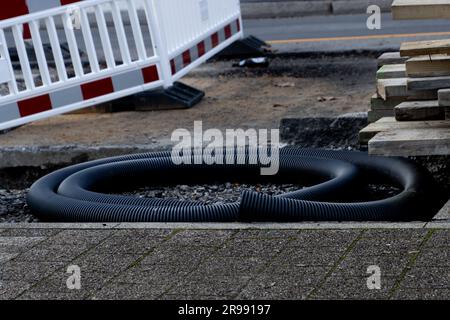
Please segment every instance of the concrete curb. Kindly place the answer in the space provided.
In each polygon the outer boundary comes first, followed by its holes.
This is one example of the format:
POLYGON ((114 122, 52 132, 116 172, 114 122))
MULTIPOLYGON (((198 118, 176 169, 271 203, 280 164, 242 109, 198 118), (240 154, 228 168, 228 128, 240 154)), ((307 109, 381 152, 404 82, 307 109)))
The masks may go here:
POLYGON ((253 19, 276 18, 301 17, 311 15, 327 15, 331 13, 331 3, 328 1, 277 1, 273 2, 241 3, 242 15, 244 19, 253 19))
POLYGON ((421 222, 401 223, 379 222, 343 223, 328 222, 320 223, 102 223, 26 223, 10 224, 8 223, 0 224, 0 229, 73 229, 77 230, 90 229, 183 229, 206 230, 244 230, 248 229, 263 230, 317 230, 326 229, 330 230, 375 229, 450 229, 450 220, 445 222, 433 222, 429 223, 421 222))
POLYGON ((67 146, 54 146, 47 148, 19 147, 15 148, 3 148, 0 158, 0 169, 8 169, 18 167, 26 167, 47 168, 57 166, 65 166, 98 159, 123 155, 127 154, 142 153, 168 150, 170 146, 158 145, 123 145, 85 146, 81 145, 67 146))
POLYGON ((367 13, 367 8, 371 5, 378 5, 382 12, 390 12, 391 8, 392 0, 242 0, 241 3, 242 14, 244 19, 257 19, 286 18, 299 17, 315 15, 327 15, 334 14, 338 15, 347 14, 363 14, 367 13))

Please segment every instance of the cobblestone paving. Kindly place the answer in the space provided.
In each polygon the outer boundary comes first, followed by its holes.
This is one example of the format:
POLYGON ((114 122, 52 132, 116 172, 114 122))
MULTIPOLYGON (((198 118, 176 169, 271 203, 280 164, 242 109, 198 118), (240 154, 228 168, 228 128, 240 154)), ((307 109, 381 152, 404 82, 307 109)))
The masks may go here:
POLYGON ((0 228, 0 299, 450 299, 450 229, 391 229, 299 230, 227 230, 103 229, 56 229, 0 228), (81 271, 81 290, 68 290, 67 279, 72 275, 67 272, 67 267, 77 265, 81 271), (381 289, 369 289, 367 283, 370 276, 367 272, 369 266, 379 266, 381 273, 381 289))

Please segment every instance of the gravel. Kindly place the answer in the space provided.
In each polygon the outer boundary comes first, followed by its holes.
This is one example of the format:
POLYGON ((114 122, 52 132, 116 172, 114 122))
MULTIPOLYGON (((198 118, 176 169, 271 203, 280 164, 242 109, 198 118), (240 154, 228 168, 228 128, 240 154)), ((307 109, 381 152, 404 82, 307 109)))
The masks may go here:
POLYGON ((298 190, 304 188, 301 186, 290 184, 275 185, 273 184, 264 184, 252 185, 232 183, 223 183, 225 184, 205 185, 196 185, 190 186, 186 185, 182 185, 174 187, 154 187, 144 188, 125 194, 129 196, 132 195, 143 198, 157 198, 186 201, 198 201, 203 202, 204 205, 234 203, 235 202, 240 201, 241 194, 246 190, 260 192, 273 196, 298 190))
POLYGON ((26 196, 27 190, 4 190, 0 189, 0 222, 2 223, 7 222, 11 223, 24 222, 37 222, 38 220, 32 215, 26 202, 26 196))
MULTIPOLYGON (((299 190, 304 186, 293 184, 260 184, 254 185, 234 183, 219 183, 211 185, 199 185, 157 186, 147 187, 125 193, 123 195, 145 198, 156 198, 177 200, 184 201, 199 201, 206 205, 231 203, 240 201, 241 195, 244 191, 255 191, 274 196, 299 190)), ((28 190, 0 190, 0 222, 16 223, 19 222, 38 222, 38 219, 32 215, 29 208, 26 203, 26 194, 28 190)), ((382 199, 394 196, 399 190, 390 186, 380 185, 370 185, 358 201, 365 201, 382 199)))

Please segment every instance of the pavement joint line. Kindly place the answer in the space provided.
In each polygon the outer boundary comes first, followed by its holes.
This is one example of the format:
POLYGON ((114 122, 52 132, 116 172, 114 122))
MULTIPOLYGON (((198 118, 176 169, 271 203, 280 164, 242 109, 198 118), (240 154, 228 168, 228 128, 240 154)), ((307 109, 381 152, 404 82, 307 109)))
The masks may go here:
MULTIPOLYGON (((78 259, 86 254, 99 246, 119 232, 119 230, 115 230, 117 231, 113 231, 110 235, 106 237, 95 245, 89 248, 81 253, 75 257, 70 261, 65 264, 70 265, 71 261, 72 262, 78 259)), ((27 292, 35 288, 40 284, 58 272, 62 271, 67 267, 60 267, 62 268, 57 268, 56 270, 40 280, 35 283, 27 289, 23 291, 14 298, 16 300, 26 293, 27 292)))
MULTIPOLYGON (((42 243, 56 236, 64 231, 63 229, 48 237, 42 237, 44 238, 43 240, 36 243, 27 249, 25 251, 21 252, 10 260, 8 261, 14 261, 19 258, 20 258, 20 256, 30 251, 42 243)), ((20 292, 15 298, 15 299, 17 298, 29 289, 29 288, 20 292)), ((2 235, 3 234, 0 234, 0 238, 2 235)), ((31 285, 34 286, 35 284, 31 285)), ((37 284, 39 282, 38 280, 37 284)))
POLYGON ((126 268, 121 272, 120 272, 105 283, 104 284, 101 289, 97 289, 89 293, 86 297, 86 299, 92 299, 94 294, 104 288, 113 283, 115 279, 116 279, 123 274, 137 266, 140 262, 148 256, 152 254, 157 248, 160 245, 168 241, 181 232, 185 231, 180 229, 175 229, 166 237, 164 239, 159 245, 152 248, 143 254, 138 258, 134 261, 126 268))
POLYGON ((171 229, 194 230, 201 230, 205 229, 210 230, 315 230, 328 229, 332 230, 349 229, 423 229, 427 228, 446 229, 450 228, 450 222, 443 221, 433 222, 403 222, 399 223, 385 222, 347 222, 343 223, 333 222, 308 222, 286 223, 189 223, 124 223, 110 224, 88 223, 20 223, 16 224, 4 223, 0 223, 0 229, 56 229, 79 230, 100 230, 143 229, 171 229))
MULTIPOLYGON (((221 247, 222 246, 230 242, 239 232, 239 230, 235 230, 226 240, 222 242, 220 246, 214 247, 215 249, 212 254, 213 255, 219 251, 221 247)), ((195 272, 201 264, 211 258, 212 257, 206 257, 196 264, 196 265, 191 271, 186 274, 184 278, 187 278, 195 272)), ((168 287, 164 292, 157 296, 156 300, 160 299, 174 288, 177 284, 172 284, 174 285, 168 286, 168 287)), ((181 232, 187 230, 180 230, 181 232)))
MULTIPOLYGON (((241 288, 238 294, 231 298, 231 300, 235 300, 248 286, 251 280, 255 278, 259 275, 270 266, 271 266, 276 259, 278 257, 285 251, 289 243, 293 242, 296 239, 293 237, 289 237, 289 241, 287 241, 283 248, 275 255, 263 266, 256 272, 255 276, 250 277, 247 281, 241 288)), ((297 232, 300 233, 301 231, 297 232)))
POLYGON ((389 293, 388 300, 391 300, 394 296, 394 295, 400 287, 402 282, 405 278, 407 274, 411 271, 415 264, 422 251, 423 248, 432 236, 434 234, 435 230, 429 230, 424 237, 422 241, 419 245, 416 253, 414 253, 403 270, 393 287, 390 291, 389 293))
POLYGON ((368 229, 363 229, 349 245, 342 255, 341 255, 335 263, 325 275, 319 283, 308 295, 306 299, 308 300, 312 299, 317 292, 323 287, 325 283, 331 275, 338 267, 347 257, 349 253, 353 250, 357 243, 363 238, 364 234, 367 230, 368 229))
MULTIPOLYGON (((44 238, 43 240, 38 242, 33 245, 28 249, 22 252, 21 252, 16 256, 9 261, 13 261, 20 257, 22 255, 30 251, 42 243, 56 236, 64 231, 65 230, 60 230, 60 231, 48 237, 42 237, 44 238)), ((1 233, 0 236, 2 236, 1 233)))

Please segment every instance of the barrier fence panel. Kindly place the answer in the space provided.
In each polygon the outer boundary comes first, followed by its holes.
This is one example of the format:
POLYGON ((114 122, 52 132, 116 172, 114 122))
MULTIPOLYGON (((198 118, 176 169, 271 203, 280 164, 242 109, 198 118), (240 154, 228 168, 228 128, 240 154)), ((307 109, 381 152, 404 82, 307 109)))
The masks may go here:
POLYGON ((87 0, 83 1, 69 0, 13 0, 18 2, 0 15, 0 52, 0 130, 17 126, 33 121, 79 109, 158 87, 168 87, 188 72, 243 36, 239 0, 87 0), (68 48, 67 53, 63 52, 64 45, 68 48), (31 64, 31 60, 36 61, 36 65, 31 64))

